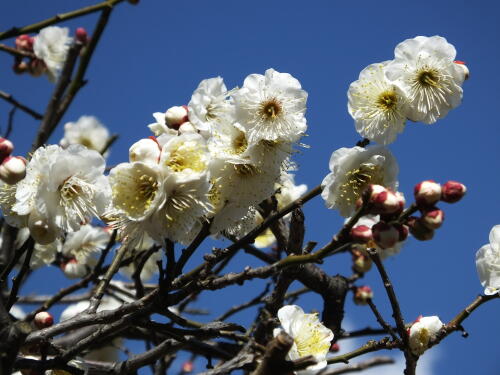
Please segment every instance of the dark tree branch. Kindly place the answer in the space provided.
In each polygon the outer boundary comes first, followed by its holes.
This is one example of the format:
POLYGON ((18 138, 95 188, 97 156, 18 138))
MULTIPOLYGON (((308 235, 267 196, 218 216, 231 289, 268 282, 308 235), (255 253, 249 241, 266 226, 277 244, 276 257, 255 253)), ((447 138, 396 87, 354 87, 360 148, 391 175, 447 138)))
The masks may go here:
POLYGON ((15 99, 12 95, 0 90, 0 98, 11 104, 17 108, 28 114, 37 120, 41 120, 44 116, 38 112, 19 102, 15 99))

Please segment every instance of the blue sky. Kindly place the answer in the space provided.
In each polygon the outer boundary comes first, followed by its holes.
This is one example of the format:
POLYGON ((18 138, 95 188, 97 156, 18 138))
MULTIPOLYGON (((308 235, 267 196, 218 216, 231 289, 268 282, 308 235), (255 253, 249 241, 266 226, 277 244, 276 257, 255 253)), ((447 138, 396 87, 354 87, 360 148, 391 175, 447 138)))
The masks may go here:
MULTIPOLYGON (((228 87, 240 85, 249 73, 262 73, 270 67, 297 77, 309 94, 307 115, 309 130, 304 142, 311 146, 295 156, 299 166, 295 181, 316 187, 327 173, 330 154, 339 147, 351 147, 359 138, 347 110, 347 88, 365 66, 393 58, 394 47, 402 40, 419 35, 440 35, 456 46, 458 59, 467 61, 472 77, 465 82, 463 104, 433 126, 409 122, 405 131, 390 148, 398 160, 400 168, 400 189, 411 201, 413 186, 423 179, 458 180, 467 185, 468 193, 464 200, 454 205, 441 205, 446 214, 446 222, 431 242, 420 242, 410 239, 400 255, 386 262, 407 322, 421 315, 438 315, 447 322, 482 291, 475 270, 474 257, 476 250, 488 241, 488 234, 492 226, 500 223, 499 210, 499 95, 500 27, 498 21, 500 6, 497 1, 429 1, 407 2, 388 0, 384 2, 296 1, 259 1, 248 2, 222 1, 171 2, 143 1, 137 6, 122 3, 114 12, 88 71, 89 82, 74 102, 63 121, 73 121, 83 114, 94 115, 120 136, 111 153, 109 164, 126 161, 128 147, 137 140, 150 135, 146 125, 153 121, 151 113, 187 103, 201 79, 222 75, 228 87)), ((498 373, 498 345, 491 345, 500 333, 498 300, 479 308, 464 324, 471 336, 465 340, 455 333, 439 346, 439 361, 433 361, 433 374, 451 374, 477 372, 487 375, 498 373)), ((0 4, 0 29, 32 23, 55 14, 94 3, 82 0, 41 2, 30 0, 16 0, 0 4)), ((11 56, 0 56, 0 88, 40 111, 44 109, 53 86, 46 79, 13 75, 11 56)), ((306 207, 307 239, 325 243, 342 223, 337 212, 327 210, 320 197, 306 207)), ((216 314, 257 294, 262 282, 251 282, 242 287, 229 288, 226 293, 209 293, 196 303, 200 307, 213 309, 216 314)), ((18 111, 12 138, 20 155, 28 150, 37 125, 31 118, 18 111)), ((38 272, 24 291, 48 291, 66 282, 56 268, 38 272)), ((377 326, 367 308, 355 306, 349 300, 345 309, 352 327, 377 326)), ((389 320, 389 305, 377 274, 372 270, 363 281, 375 288, 375 302, 389 320)), ((332 274, 349 272, 349 258, 343 256, 328 260, 323 267, 332 274)), ((96 14, 64 24, 73 29, 84 25, 91 34, 96 14)), ((320 308, 319 298, 307 297, 299 302, 305 310, 320 308)), ((0 101, 0 127, 5 128, 9 106, 0 101)), ((238 271, 246 264, 259 264, 243 256, 231 268, 238 271)), ((234 316, 248 323, 253 313, 234 316)), ((61 136, 60 130, 50 142, 57 143, 61 136)), ((193 261, 200 261, 203 250, 193 261)))

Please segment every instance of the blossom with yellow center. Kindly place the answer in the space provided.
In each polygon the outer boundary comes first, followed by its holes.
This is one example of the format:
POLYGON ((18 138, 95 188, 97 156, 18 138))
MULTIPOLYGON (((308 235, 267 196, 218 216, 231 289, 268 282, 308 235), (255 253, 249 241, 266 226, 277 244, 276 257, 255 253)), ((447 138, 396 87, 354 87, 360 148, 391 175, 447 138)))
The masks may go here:
POLYGON ((389 150, 381 146, 365 148, 355 146, 352 148, 341 148, 332 153, 329 166, 331 172, 324 179, 322 183, 323 190, 322 195, 328 208, 334 209, 338 209, 341 215, 345 217, 351 216, 354 213, 356 202, 366 188, 371 184, 378 184, 396 190, 397 184, 398 165, 394 157, 389 150))
POLYGON ((397 134, 403 131, 406 121, 406 99, 402 91, 385 77, 385 68, 387 62, 372 64, 362 70, 357 81, 351 83, 348 92, 348 111, 355 121, 356 129, 360 135, 383 145, 391 144, 396 138, 397 134))
MULTIPOLYGON (((298 372, 300 374, 316 373, 327 365, 326 356, 330 348, 332 340, 334 336, 332 331, 324 326, 319 320, 317 314, 306 314, 299 306, 293 305, 284 305, 278 312, 278 316, 283 330, 293 338, 294 342, 292 347, 287 355, 290 360, 294 360, 311 355, 315 357, 317 364, 298 372)), ((281 329, 275 329, 274 336, 277 336, 281 331, 281 329)))

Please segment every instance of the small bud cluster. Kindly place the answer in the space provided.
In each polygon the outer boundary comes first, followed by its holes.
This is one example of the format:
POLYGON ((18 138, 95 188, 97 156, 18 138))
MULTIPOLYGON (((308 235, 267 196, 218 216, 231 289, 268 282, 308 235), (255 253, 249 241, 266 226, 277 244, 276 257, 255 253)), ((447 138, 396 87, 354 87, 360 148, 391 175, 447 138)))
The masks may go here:
POLYGON ((441 227, 445 216, 443 211, 436 206, 439 201, 443 201, 449 203, 454 203, 459 201, 466 193, 466 187, 461 183, 454 181, 449 181, 442 185, 432 180, 425 180, 416 185, 414 189, 414 193, 416 205, 421 213, 420 217, 412 216, 407 220, 407 224, 410 229, 411 234, 417 239, 422 241, 431 240, 434 236, 434 231, 441 227))
POLYGON ((12 142, 7 139, 0 137, 0 179, 4 182, 11 185, 15 184, 25 177, 26 173, 26 159, 20 156, 11 156, 14 146, 12 142))
MULTIPOLYGON (((380 185, 369 185, 363 194, 362 203, 366 214, 380 215, 380 221, 372 226, 371 228, 365 225, 360 225, 353 227, 350 234, 353 242, 366 244, 370 247, 377 247, 381 249, 386 249, 394 247, 397 243, 405 240, 408 235, 408 228, 404 225, 400 224, 396 220, 403 211, 405 204, 405 199, 402 193, 393 191, 380 185)), ((363 268, 369 269, 371 265, 364 262, 361 257, 353 253, 354 269, 360 273, 363 268)))

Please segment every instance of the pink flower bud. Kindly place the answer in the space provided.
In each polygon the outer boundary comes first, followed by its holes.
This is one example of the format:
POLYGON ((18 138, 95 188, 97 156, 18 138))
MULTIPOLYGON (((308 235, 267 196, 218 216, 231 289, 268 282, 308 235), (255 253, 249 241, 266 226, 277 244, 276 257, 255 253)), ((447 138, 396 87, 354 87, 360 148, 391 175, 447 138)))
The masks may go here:
POLYGON ((194 365, 192 361, 187 361, 183 363, 182 368, 182 372, 187 373, 189 373, 193 371, 194 369, 194 365))
POLYGON ((185 122, 189 121, 188 118, 188 113, 187 106, 175 106, 168 109, 165 113, 165 120, 168 127, 178 130, 180 126, 185 122))
POLYGON ((454 203, 460 200, 465 194, 467 190, 464 184, 454 181, 447 181, 442 187, 441 200, 448 203, 454 203))
POLYGON ((352 252, 353 270, 356 272, 363 273, 368 272, 371 268, 372 264, 372 260, 366 255, 362 252, 358 250, 353 250, 352 252))
POLYGON ((422 213, 422 215, 420 221, 421 221, 423 225, 424 225, 430 229, 438 229, 442 224, 444 220, 444 212, 441 210, 435 207, 427 209, 422 213))
POLYGON ((86 265, 80 263, 75 259, 73 258, 68 261, 64 263, 61 264, 61 268, 65 275, 67 277, 71 279, 81 278, 87 275, 88 271, 86 265))
POLYGON ((467 67, 465 62, 457 60, 453 62, 458 65, 462 69, 464 76, 464 80, 467 80, 469 77, 469 71, 468 67, 467 67))
POLYGON ((374 240, 378 247, 385 249, 393 247, 400 241, 401 235, 401 229, 393 224, 389 224, 383 221, 380 221, 372 227, 372 231, 374 240))
POLYGON ((49 327, 53 325, 54 321, 53 317, 49 312, 43 311, 38 313, 37 313, 34 318, 34 323, 37 328, 41 329, 49 327))
POLYGON ((88 43, 89 39, 88 40, 88 35, 85 29, 86 28, 80 27, 76 29, 75 34, 76 40, 85 45, 86 44, 88 43))
POLYGON ((340 349, 340 347, 338 343, 333 343, 335 344, 332 344, 330 348, 330 352, 338 352, 340 349))
POLYGON ((14 148, 14 146, 12 142, 10 140, 3 138, 0 137, 0 162, 4 160, 5 158, 11 154, 14 148))
POLYGON ((398 192, 394 192, 380 185, 370 185, 368 189, 369 189, 369 194, 370 212, 374 214, 395 214, 400 212, 404 209, 405 201, 404 196, 398 192))
POLYGON ((418 240, 423 241, 431 240, 434 236, 434 230, 429 228, 423 224, 419 218, 415 217, 410 217, 407 221, 407 225, 412 236, 418 240))
POLYGON ((156 141, 150 138, 145 138, 147 139, 142 139, 132 145, 129 149, 129 156, 130 162, 137 162, 154 163, 154 164, 158 163, 160 157, 161 151, 160 147, 156 141))
POLYGON ((47 68, 43 60, 37 59, 35 58, 30 61, 29 68, 29 72, 32 76, 37 77, 41 75, 46 72, 47 68))
POLYGON ((350 234, 353 241, 353 242, 362 243, 366 243, 373 239, 372 232, 371 228, 365 225, 359 225, 353 228, 352 227, 350 234))
POLYGON ((15 41, 16 48, 23 51, 32 52, 33 50, 33 46, 34 38, 26 34, 25 34, 18 36, 15 41))
POLYGON ((431 206, 438 202, 441 197, 441 185, 432 180, 427 180, 421 182, 415 186, 414 190, 414 194, 416 202, 419 207, 431 206))
POLYGON ((20 156, 7 156, 2 162, 0 166, 0 179, 9 184, 14 184, 18 182, 24 178, 26 174, 26 159, 20 156))
POLYGON ((373 293, 372 289, 368 286, 361 286, 356 289, 354 293, 353 300, 354 298, 354 303, 358 305, 365 305, 369 302, 367 301, 373 298, 373 293))

